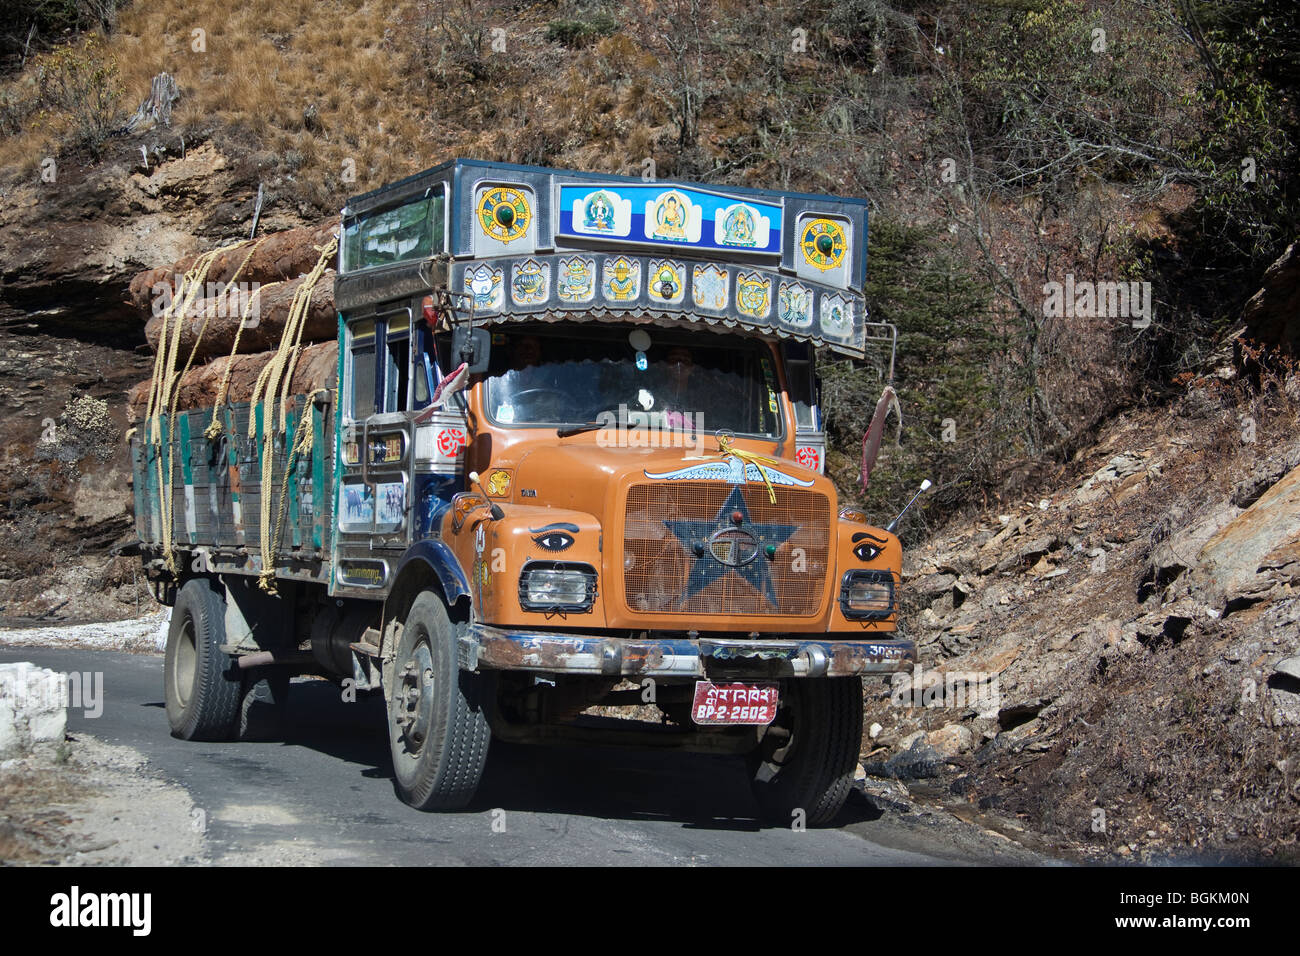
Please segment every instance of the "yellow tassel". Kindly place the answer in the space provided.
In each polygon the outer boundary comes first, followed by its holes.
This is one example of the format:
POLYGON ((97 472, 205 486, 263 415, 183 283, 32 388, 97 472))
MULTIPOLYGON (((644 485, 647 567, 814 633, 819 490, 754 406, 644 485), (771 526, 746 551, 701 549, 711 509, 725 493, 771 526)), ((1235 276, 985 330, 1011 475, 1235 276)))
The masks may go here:
POLYGON ((724 456, 730 455, 740 459, 744 463, 753 464, 759 471, 768 492, 771 505, 776 505, 776 498, 773 486, 764 465, 776 465, 777 460, 761 456, 749 451, 733 447, 732 443, 734 439, 725 434, 718 437, 720 454, 724 456))

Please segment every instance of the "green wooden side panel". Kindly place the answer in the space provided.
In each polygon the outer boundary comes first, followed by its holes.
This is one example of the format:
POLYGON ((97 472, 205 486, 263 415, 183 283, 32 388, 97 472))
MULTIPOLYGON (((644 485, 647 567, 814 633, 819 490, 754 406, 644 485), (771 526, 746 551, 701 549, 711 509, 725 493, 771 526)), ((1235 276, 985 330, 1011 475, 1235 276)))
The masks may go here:
MULTIPOLYGON (((289 524, 292 546, 296 548, 301 546, 301 515, 299 503, 298 475, 301 463, 294 459, 292 471, 288 471, 283 475, 281 497, 288 496, 285 505, 285 517, 289 524)), ((286 458, 286 469, 295 446, 296 434, 299 418, 296 414, 290 414, 287 418, 285 438, 286 458)))
POLYGON ((324 434, 324 413, 320 408, 313 406, 312 413, 313 444, 312 449, 312 486, 313 502, 312 543, 314 548, 318 549, 322 548, 323 532, 323 517, 325 509, 327 491, 325 487, 325 457, 328 451, 325 447, 324 434))

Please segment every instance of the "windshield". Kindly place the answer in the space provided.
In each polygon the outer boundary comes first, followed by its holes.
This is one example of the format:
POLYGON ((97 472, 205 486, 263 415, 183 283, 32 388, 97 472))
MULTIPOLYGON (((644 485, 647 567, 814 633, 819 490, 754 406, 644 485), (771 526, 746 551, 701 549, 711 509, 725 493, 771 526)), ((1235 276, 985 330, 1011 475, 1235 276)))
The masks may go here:
POLYGON ((493 335, 492 364, 486 390, 488 414, 499 424, 564 426, 598 422, 622 427, 649 427, 702 433, 728 429, 732 433, 776 438, 782 433, 777 392, 779 387, 771 354, 764 344, 738 336, 697 333, 693 335, 661 330, 566 325, 555 327, 527 327, 493 335))

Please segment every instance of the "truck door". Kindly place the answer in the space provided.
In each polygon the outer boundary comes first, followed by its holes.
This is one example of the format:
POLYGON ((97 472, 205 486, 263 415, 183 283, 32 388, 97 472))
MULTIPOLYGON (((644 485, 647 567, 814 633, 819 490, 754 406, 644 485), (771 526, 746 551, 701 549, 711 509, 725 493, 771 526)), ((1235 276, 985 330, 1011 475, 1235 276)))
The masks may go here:
POLYGON ((334 590, 354 593, 383 588, 390 583, 396 560, 411 543, 411 465, 413 444, 412 415, 412 310, 404 305, 345 320, 341 414, 341 432, 334 590))

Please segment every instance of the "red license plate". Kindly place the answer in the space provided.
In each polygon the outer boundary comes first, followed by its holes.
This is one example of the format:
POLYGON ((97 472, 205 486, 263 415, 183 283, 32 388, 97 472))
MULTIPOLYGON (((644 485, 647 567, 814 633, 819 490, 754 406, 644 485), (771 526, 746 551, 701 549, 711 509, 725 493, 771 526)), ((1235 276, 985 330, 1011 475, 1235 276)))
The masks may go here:
POLYGON ((779 690, 777 683, 761 683, 749 684, 741 683, 717 684, 707 681, 697 681, 691 715, 697 725, 769 725, 775 717, 778 706, 779 690))

